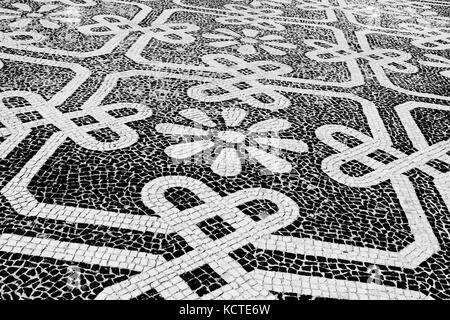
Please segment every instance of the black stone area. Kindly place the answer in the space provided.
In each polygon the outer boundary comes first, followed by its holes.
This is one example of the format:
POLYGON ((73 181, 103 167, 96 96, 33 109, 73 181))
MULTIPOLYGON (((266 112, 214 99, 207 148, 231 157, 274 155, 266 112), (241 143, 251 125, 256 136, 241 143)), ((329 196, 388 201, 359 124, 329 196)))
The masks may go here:
POLYGON ((450 32, 450 4, 443 1, 396 1, 246 0, 120 1, 100 0, 3 0, 0 4, 0 300, 37 299, 96 299, 170 300, 182 296, 196 298, 219 297, 263 297, 282 300, 450 299, 450 32))
POLYGON ((157 301, 164 300, 164 298, 154 289, 152 289, 134 298, 131 299, 133 300, 144 300, 157 301))
POLYGON ((61 300, 84 299, 93 299, 105 288, 125 280, 136 273, 125 269, 111 268, 102 267, 97 265, 79 264, 52 259, 26 255, 17 253, 13 254, 4 252, 0 254, 0 277, 1 281, 0 288, 0 296, 2 300, 21 299, 19 300, 38 299, 42 300, 55 299, 61 300))
POLYGON ((266 200, 253 200, 243 204, 238 207, 241 211, 250 217, 253 221, 259 221, 265 217, 275 213, 279 210, 276 204, 270 201, 266 200))
POLYGON ((188 286, 200 296, 202 296, 219 288, 228 283, 218 275, 210 266, 206 264, 200 267, 188 272, 181 274, 180 276, 188 285, 188 286))
POLYGON ((228 223, 218 216, 215 216, 215 217, 205 220, 197 224, 201 230, 213 240, 215 240, 227 235, 237 230, 234 228, 228 223))

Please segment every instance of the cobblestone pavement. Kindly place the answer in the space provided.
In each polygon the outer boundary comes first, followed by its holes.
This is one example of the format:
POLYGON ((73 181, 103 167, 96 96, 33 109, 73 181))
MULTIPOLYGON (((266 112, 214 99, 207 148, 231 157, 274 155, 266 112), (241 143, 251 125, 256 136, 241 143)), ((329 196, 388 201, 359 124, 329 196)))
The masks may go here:
POLYGON ((448 299, 450 295, 450 1, 336 0, 2 0, 0 12, 0 299, 448 299))

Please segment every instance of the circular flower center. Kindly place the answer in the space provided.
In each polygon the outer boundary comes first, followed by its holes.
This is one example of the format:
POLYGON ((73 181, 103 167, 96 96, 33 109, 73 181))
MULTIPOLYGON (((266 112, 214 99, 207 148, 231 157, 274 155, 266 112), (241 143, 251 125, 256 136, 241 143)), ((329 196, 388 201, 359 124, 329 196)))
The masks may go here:
POLYGON ((243 38, 242 37, 242 41, 245 43, 252 44, 256 44, 258 41, 255 39, 247 37, 243 38))
POLYGON ((233 131, 219 131, 217 135, 219 139, 220 139, 228 143, 242 143, 245 139, 245 135, 239 132, 233 131))

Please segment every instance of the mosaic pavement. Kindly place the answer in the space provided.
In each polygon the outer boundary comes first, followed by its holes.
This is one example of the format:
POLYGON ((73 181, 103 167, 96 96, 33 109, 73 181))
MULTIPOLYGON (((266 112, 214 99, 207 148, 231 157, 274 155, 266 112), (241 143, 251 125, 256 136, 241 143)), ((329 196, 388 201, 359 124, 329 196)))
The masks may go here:
POLYGON ((136 0, 2 0, 0 12, 0 299, 450 299, 450 1, 338 0, 136 0))

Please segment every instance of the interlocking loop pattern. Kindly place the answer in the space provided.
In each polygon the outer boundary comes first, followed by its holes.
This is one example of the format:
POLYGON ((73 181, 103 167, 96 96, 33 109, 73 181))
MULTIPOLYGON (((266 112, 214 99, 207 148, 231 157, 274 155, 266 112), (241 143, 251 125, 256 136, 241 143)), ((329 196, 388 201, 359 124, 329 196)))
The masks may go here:
POLYGON ((356 59, 360 58, 365 59, 384 68, 394 72, 407 73, 414 73, 418 71, 417 67, 407 62, 411 58, 411 54, 399 50, 389 49, 379 49, 362 52, 356 52, 338 45, 319 40, 304 40, 306 45, 316 48, 316 50, 310 51, 305 55, 310 58, 317 61, 326 62, 344 62, 349 60, 347 59, 356 59))
POLYGON ((269 295, 257 281, 247 274, 243 268, 229 256, 231 252, 262 238, 290 224, 297 218, 299 210, 297 205, 293 200, 277 191, 263 188, 244 189, 223 197, 201 182, 192 178, 172 176, 165 176, 154 180, 145 185, 142 191, 142 199, 146 206, 153 209, 161 218, 161 224, 164 232, 175 232, 184 238, 193 250, 178 258, 158 265, 114 286, 108 288, 99 295, 97 299, 109 299, 135 296, 153 288, 159 292, 167 298, 195 298, 199 296, 188 288, 180 292, 174 292, 167 288, 167 284, 182 282, 178 275, 187 271, 208 264, 227 282, 228 289, 234 288, 234 298, 262 298, 269 295), (189 189, 203 201, 202 205, 181 211, 165 198, 165 192, 172 187, 181 187, 189 189), (264 216, 256 222, 236 207, 253 200, 268 200, 276 204, 278 212, 264 216), (218 216, 231 225, 236 231, 215 240, 211 239, 199 228, 198 224, 203 221, 218 216), (251 286, 251 290, 242 290, 244 282, 251 286), (155 273, 155 269, 162 271, 155 273))
POLYGON ((273 20, 273 16, 274 17, 282 15, 283 11, 278 9, 264 8, 253 8, 246 6, 234 4, 229 4, 224 6, 232 14, 225 17, 217 18, 216 21, 220 23, 239 26, 242 25, 248 25, 257 28, 265 30, 280 31, 286 29, 283 25, 273 20))
POLYGON ((195 41, 194 37, 188 33, 197 31, 200 29, 196 26, 188 23, 170 23, 157 25, 153 25, 148 27, 144 27, 124 17, 115 15, 98 15, 92 18, 96 23, 79 27, 79 31, 85 34, 95 36, 126 34, 133 32, 139 32, 151 35, 158 40, 174 44, 183 44, 195 41))
POLYGON ((143 105, 132 103, 119 103, 86 108, 82 110, 66 113, 61 112, 56 108, 51 106, 40 96, 36 94, 23 91, 9 91, 0 94, 0 121, 6 127, 0 129, 0 136, 6 137, 6 141, 0 146, 0 156, 4 157, 29 133, 30 129, 41 125, 52 124, 62 131, 77 144, 87 149, 99 151, 113 150, 129 146, 136 142, 138 138, 137 132, 124 124, 132 121, 141 120, 149 117, 152 113, 151 109, 143 105), (111 142, 105 142, 99 141, 88 132, 106 128, 110 129, 118 135, 118 139, 111 142), (22 105, 9 107, 4 102, 9 98, 16 98, 18 97, 22 98, 29 103, 23 106, 22 105), (27 122, 23 123, 18 117, 18 115, 25 115, 31 112, 37 112, 39 115, 37 120, 27 122), (80 126, 73 121, 87 116, 91 116, 95 121, 92 123, 80 126), (126 110, 130 114, 123 116, 114 116, 111 114, 126 110))
POLYGON ((433 159, 439 159, 445 162, 447 157, 446 155, 450 150, 450 141, 446 140, 427 147, 409 155, 407 155, 393 148, 382 141, 374 139, 356 130, 344 126, 334 125, 327 125, 318 129, 316 133, 319 139, 339 152, 323 160, 322 165, 322 170, 335 180, 349 186, 356 187, 369 187, 391 179, 393 176, 402 174, 412 169, 417 168, 422 170, 437 179, 444 177, 450 178, 449 174, 441 172, 426 164, 433 159), (351 161, 357 161, 372 169, 372 172, 357 176, 350 176, 342 171, 342 166, 351 161), (332 136, 336 133, 343 133, 361 142, 358 146, 350 147, 332 136), (392 159, 387 163, 382 163, 369 155, 378 150, 385 152, 392 159))
POLYGON ((264 61, 248 62, 235 56, 220 54, 205 55, 202 59, 206 64, 232 76, 232 78, 226 79, 217 79, 205 84, 192 87, 187 92, 190 97, 205 102, 216 102, 233 100, 234 99, 239 100, 254 107, 272 110, 282 109, 289 107, 290 101, 284 96, 269 86, 271 85, 262 84, 260 80, 270 80, 292 72, 292 68, 286 65, 277 62, 269 61, 264 61))

